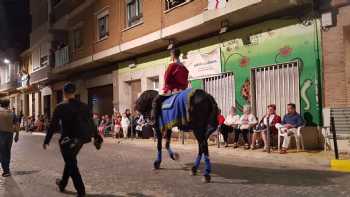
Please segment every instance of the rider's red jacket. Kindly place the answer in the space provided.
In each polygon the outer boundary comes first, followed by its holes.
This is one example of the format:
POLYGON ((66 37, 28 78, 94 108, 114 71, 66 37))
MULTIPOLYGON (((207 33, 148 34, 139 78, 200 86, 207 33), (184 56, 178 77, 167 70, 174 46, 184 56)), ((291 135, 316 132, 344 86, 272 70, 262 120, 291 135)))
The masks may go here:
POLYGON ((182 64, 178 62, 170 63, 165 73, 164 78, 165 82, 163 90, 165 93, 170 92, 182 90, 186 89, 188 86, 188 78, 189 72, 186 67, 182 64))

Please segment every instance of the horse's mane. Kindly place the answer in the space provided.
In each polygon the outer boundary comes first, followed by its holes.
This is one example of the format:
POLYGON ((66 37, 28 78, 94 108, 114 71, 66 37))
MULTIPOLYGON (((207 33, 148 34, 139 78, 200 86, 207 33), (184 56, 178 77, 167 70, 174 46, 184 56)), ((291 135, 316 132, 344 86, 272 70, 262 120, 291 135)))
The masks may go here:
POLYGON ((135 104, 135 109, 143 115, 148 115, 152 109, 152 104, 153 100, 157 95, 158 97, 158 92, 154 90, 146 90, 148 91, 144 91, 137 100, 135 104))

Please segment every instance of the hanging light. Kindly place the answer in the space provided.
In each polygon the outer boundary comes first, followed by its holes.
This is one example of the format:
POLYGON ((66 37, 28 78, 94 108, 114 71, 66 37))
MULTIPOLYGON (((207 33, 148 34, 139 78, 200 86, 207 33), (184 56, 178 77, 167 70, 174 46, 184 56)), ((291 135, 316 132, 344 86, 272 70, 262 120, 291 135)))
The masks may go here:
POLYGON ((5 58, 3 62, 6 64, 10 64, 11 63, 9 59, 5 58))

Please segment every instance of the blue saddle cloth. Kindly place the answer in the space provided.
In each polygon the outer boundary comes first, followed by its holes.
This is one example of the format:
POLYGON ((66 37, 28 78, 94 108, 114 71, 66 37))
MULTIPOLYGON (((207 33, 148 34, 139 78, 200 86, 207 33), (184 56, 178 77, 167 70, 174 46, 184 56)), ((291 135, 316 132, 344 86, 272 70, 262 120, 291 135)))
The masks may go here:
POLYGON ((159 119, 159 125, 162 131, 163 130, 170 129, 176 126, 183 130, 187 130, 186 128, 189 121, 188 111, 190 98, 195 90, 189 88, 177 94, 171 96, 164 101, 162 105, 161 115, 159 119))

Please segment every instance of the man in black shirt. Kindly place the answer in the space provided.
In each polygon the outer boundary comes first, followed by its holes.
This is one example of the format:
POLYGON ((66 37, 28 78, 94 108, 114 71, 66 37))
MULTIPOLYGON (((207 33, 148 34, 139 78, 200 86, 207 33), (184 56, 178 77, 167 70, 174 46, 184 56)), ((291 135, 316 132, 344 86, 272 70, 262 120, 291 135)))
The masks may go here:
POLYGON ((57 179, 56 183, 58 186, 60 191, 63 192, 68 182, 69 177, 71 177, 73 181, 74 186, 76 189, 79 197, 85 196, 85 188, 78 168, 77 161, 77 156, 84 143, 90 142, 92 137, 94 137, 96 142, 98 135, 97 129, 94 129, 92 133, 87 132, 88 129, 82 129, 82 119, 90 121, 90 119, 93 124, 92 118, 92 114, 89 109, 87 105, 75 99, 75 86, 71 83, 67 83, 64 87, 64 101, 55 108, 52 119, 48 128, 46 137, 43 146, 45 150, 49 144, 52 137, 55 131, 61 130, 61 137, 59 141, 60 148, 65 164, 62 179, 57 179))

